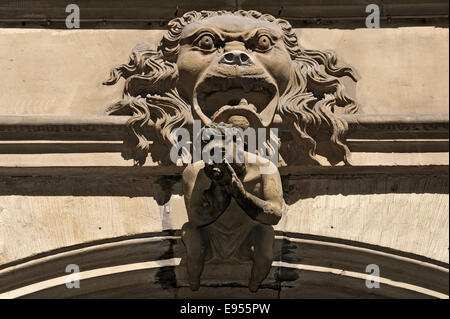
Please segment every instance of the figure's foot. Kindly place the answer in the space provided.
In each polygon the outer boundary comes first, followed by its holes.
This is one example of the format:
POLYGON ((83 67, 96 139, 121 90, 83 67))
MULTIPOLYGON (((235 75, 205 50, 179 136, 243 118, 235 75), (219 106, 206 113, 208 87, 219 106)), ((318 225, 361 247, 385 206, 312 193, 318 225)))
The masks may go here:
POLYGON ((249 285, 249 289, 252 293, 256 293, 258 291, 260 284, 260 283, 252 281, 250 281, 249 285))
POLYGON ((191 290, 194 291, 198 291, 200 287, 200 282, 199 280, 197 281, 193 281, 189 283, 190 287, 191 290))

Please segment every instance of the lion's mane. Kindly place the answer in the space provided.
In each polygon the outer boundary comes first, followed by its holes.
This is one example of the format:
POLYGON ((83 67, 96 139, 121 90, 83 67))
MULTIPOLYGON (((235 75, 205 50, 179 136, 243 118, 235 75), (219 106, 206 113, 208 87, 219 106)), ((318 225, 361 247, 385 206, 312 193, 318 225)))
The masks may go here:
MULTIPOLYGON (((177 93, 176 86, 178 75, 176 62, 180 47, 179 41, 183 28, 193 22, 220 15, 236 15, 269 21, 280 26, 284 33, 284 43, 292 59, 292 70, 290 83, 280 99, 277 112, 282 117, 284 125, 292 128, 293 142, 301 147, 292 147, 289 152, 298 153, 291 157, 299 159, 308 164, 320 164, 318 154, 328 155, 333 152, 334 162, 341 160, 347 163, 350 152, 344 143, 348 125, 335 114, 357 113, 357 105, 346 93, 340 78, 347 76, 356 81, 350 67, 337 67, 337 59, 334 53, 304 49, 299 45, 297 37, 290 24, 285 20, 255 11, 246 11, 240 10, 235 12, 223 11, 192 11, 170 21, 168 32, 164 36, 156 50, 151 48, 146 44, 139 45, 133 49, 129 63, 121 65, 113 69, 109 79, 103 83, 109 85, 117 83, 121 77, 125 79, 125 85, 122 100, 110 106, 107 111, 110 115, 132 115, 128 122, 129 132, 125 140, 126 150, 122 155, 127 159, 134 159, 138 165, 142 165, 146 160, 153 141, 153 145, 163 144, 169 147, 175 143, 171 133, 176 128, 189 126, 192 122, 191 106, 177 93)), ((161 152, 151 152, 154 160, 161 161, 165 159, 161 152)))

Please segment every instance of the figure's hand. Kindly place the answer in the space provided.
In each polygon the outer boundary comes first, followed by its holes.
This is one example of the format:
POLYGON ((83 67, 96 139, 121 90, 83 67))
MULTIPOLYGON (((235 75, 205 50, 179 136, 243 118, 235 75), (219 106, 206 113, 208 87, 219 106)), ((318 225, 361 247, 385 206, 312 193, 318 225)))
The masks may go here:
POLYGON ((230 164, 225 158, 224 162, 226 170, 230 177, 230 182, 228 185, 229 190, 233 197, 240 197, 245 196, 246 192, 246 191, 243 184, 230 164))
POLYGON ((223 163, 215 163, 211 164, 205 164, 205 171, 206 175, 210 178, 213 183, 224 186, 225 185, 229 184, 230 180, 231 180, 231 176, 228 172, 223 163))

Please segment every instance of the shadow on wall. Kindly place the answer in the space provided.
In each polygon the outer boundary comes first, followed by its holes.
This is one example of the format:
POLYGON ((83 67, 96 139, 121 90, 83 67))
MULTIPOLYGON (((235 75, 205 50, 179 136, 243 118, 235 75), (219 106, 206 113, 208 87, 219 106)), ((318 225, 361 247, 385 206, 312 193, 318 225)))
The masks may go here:
MULTIPOLYGON (((181 176, 119 177, 73 176, 59 177, 35 177, 26 176, 22 177, 1 177, 0 182, 0 196, 11 195, 36 196, 113 196, 140 197, 153 197, 160 206, 167 203, 172 195, 182 195, 182 189, 180 181, 181 176)), ((312 198, 322 195, 356 195, 397 193, 404 194, 423 193, 449 194, 449 175, 389 175, 385 174, 363 175, 326 175, 283 176, 284 197, 287 205, 292 204, 302 199, 312 198)))
POLYGON ((357 195, 380 194, 396 193, 401 194, 423 194, 427 193, 438 194, 448 194, 449 190, 449 175, 412 175, 408 176, 402 175, 390 175, 386 174, 366 175, 317 176, 310 176, 312 175, 284 177, 283 185, 284 187, 284 197, 287 205, 293 204, 300 200, 323 195, 357 195))
POLYGON ((25 177, 2 177, 0 180, 0 195, 47 196, 124 196, 132 198, 135 197, 153 197, 159 205, 163 205, 170 199, 171 195, 182 195, 180 180, 182 176, 146 177, 111 177, 81 176, 54 177, 38 176, 35 177, 27 176, 25 177))

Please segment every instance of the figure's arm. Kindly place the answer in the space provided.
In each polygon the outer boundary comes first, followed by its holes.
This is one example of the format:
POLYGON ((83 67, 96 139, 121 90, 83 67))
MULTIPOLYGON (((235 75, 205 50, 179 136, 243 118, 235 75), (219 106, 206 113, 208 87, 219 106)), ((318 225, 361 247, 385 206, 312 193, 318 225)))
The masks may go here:
POLYGON ((224 186, 220 186, 210 182, 210 180, 205 176, 200 175, 199 170, 193 167, 193 165, 189 165, 183 172, 183 190, 185 202, 188 212, 189 221, 197 227, 201 227, 209 224, 215 221, 225 210, 228 206, 231 200, 231 197, 224 186))
POLYGON ((262 183, 264 200, 246 191, 241 180, 239 179, 234 170, 229 163, 225 161, 227 169, 231 176, 230 191, 233 197, 241 208, 253 219, 263 224, 274 225, 278 223, 282 215, 283 203, 281 179, 277 170, 271 174, 262 174, 262 183))

